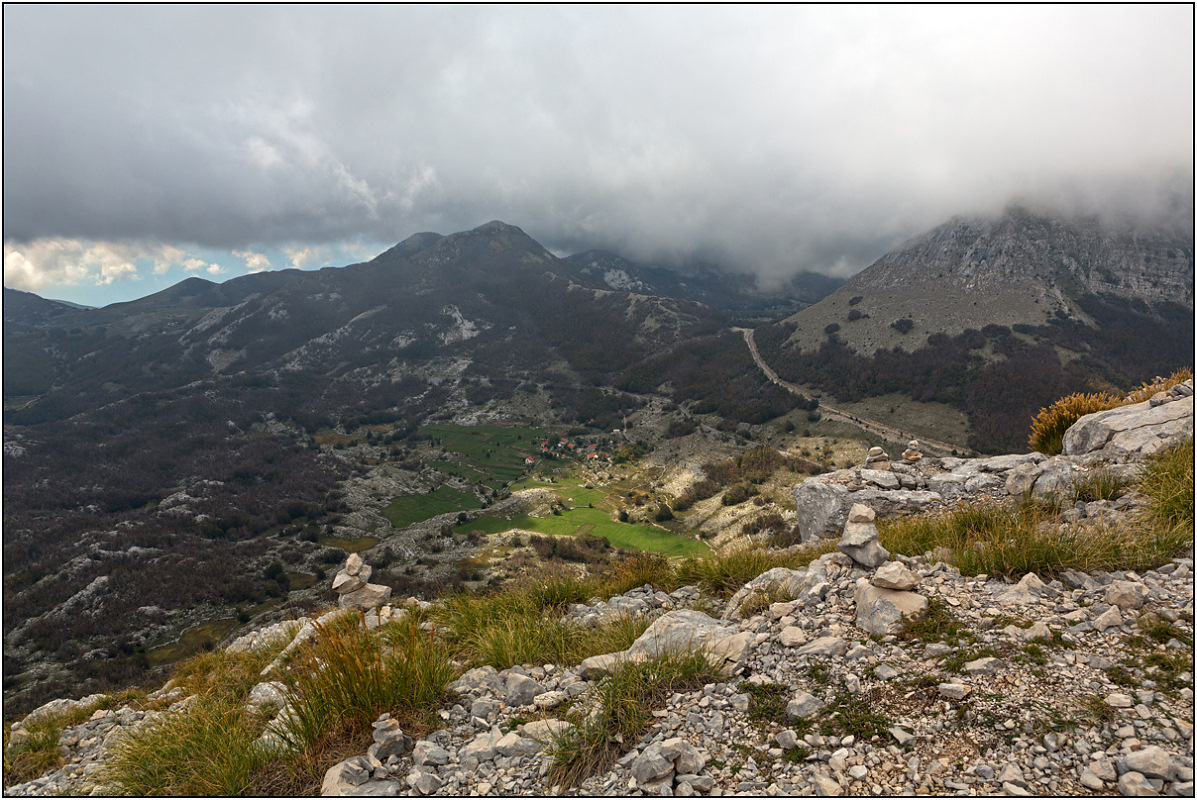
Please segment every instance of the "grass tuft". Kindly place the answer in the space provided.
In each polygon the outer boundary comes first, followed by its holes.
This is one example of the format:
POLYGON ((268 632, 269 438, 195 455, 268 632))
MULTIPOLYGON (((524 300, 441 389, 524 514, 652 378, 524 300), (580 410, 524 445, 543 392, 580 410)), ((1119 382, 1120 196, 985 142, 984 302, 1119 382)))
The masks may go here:
POLYGON ((575 785, 590 775, 609 766, 623 749, 638 739, 653 723, 652 711, 662 709, 674 692, 690 692, 721 678, 721 670, 701 651, 664 654, 641 662, 625 662, 597 686, 595 692, 597 706, 592 714, 574 719, 574 728, 557 738, 546 748, 553 760, 551 781, 566 787, 575 785))
POLYGON ((1164 527, 1182 527, 1192 530, 1194 523, 1194 444, 1191 438, 1185 442, 1156 454, 1149 460, 1138 488, 1147 500, 1143 521, 1145 524, 1164 527))
POLYGON ((385 711, 398 720, 405 731, 419 735, 435 728, 434 712, 452 696, 447 687, 456 675, 447 646, 412 618, 386 624, 379 637, 367 630, 362 616, 357 626, 346 631, 321 630, 303 650, 283 679, 290 694, 291 718, 282 734, 296 750, 318 747, 327 733, 345 726, 367 732, 372 722, 385 711))
POLYGON ((1048 578, 1068 569, 1090 572, 1096 570, 1146 570, 1167 562, 1192 542, 1192 527, 1108 526, 1098 531, 1081 527, 1061 528, 1055 525, 1051 510, 1028 501, 1013 509, 984 505, 971 506, 942 513, 909 518, 879 521, 880 542, 892 552, 915 556, 940 547, 948 548, 950 555, 945 559, 966 575, 986 574, 1017 578, 1031 571, 1048 578))

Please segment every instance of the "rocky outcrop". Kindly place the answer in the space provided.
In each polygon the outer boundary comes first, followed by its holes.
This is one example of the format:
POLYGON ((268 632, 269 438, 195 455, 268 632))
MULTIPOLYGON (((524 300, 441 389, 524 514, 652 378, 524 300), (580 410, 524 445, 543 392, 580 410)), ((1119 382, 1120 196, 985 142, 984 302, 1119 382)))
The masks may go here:
POLYGON ((1122 460, 1139 459, 1157 452, 1172 442, 1194 436, 1194 400, 1191 387, 1181 383, 1191 394, 1177 396, 1173 400, 1153 404, 1154 399, 1084 416, 1070 427, 1063 437, 1063 454, 1067 456, 1099 454, 1109 458, 1122 460))
POLYGON ((876 462, 808 478, 793 488, 797 523, 803 543, 836 536, 842 529, 854 504, 866 504, 882 517, 910 515, 967 500, 1067 494, 1074 483, 1100 470, 1118 478, 1131 479, 1137 475, 1143 458, 1193 436, 1194 399, 1188 382, 1174 387, 1166 402, 1145 402, 1081 417, 1064 435, 1064 454, 1049 457, 1037 452, 968 459, 952 457, 922 457, 913 461, 888 463, 888 469, 875 469, 876 462))

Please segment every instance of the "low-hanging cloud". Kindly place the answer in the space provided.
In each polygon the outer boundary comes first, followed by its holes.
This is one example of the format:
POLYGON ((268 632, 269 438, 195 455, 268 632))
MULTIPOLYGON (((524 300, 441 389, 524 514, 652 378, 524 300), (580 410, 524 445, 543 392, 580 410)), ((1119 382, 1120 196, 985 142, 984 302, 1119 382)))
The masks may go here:
MULTIPOLYGON (((1189 6, 645 8, 419 7, 97 7, 5 6, 5 276, 10 278, 9 242, 29 265, 31 241, 184 242, 237 252, 251 270, 267 268, 261 249, 284 248, 294 266, 310 263, 322 248, 359 236, 389 243, 422 229, 450 233, 496 218, 515 224, 558 252, 602 247, 661 262, 714 261, 775 276, 806 268, 841 273, 861 268, 898 241, 959 213, 993 212, 1018 196, 1103 209, 1135 187, 1171 180, 1191 197, 1193 121, 1193 11, 1189 6)), ((54 275, 69 277, 76 269, 59 257, 54 275)), ((116 263, 86 273, 118 279, 116 263)), ((29 269, 13 257, 13 276, 29 269)))

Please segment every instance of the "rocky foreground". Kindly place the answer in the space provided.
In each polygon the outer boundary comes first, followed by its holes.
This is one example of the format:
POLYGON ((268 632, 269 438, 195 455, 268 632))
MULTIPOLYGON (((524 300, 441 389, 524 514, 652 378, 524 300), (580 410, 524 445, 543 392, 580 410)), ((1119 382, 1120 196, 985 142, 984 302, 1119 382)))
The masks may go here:
MULTIPOLYGON (((1191 554, 1141 574, 1069 571, 1046 583, 1032 572, 1015 583, 982 575, 966 577, 931 553, 912 558, 888 553, 878 542, 873 506, 892 511, 920 491, 936 502, 967 494, 999 498, 1062 485, 1065 476, 1126 466, 1124 459, 1192 435, 1192 383, 1163 401, 1085 417, 1069 434, 1105 425, 1082 450, 1066 435, 1064 456, 1005 456, 984 460, 926 460, 911 449, 899 465, 872 453, 866 467, 811 479, 794 492, 803 536, 839 536, 838 548, 801 569, 772 568, 723 602, 690 585, 667 594, 647 585, 616 597, 570 607, 572 623, 586 627, 620 615, 643 615, 652 623, 628 650, 591 657, 578 665, 528 664, 501 671, 487 666, 467 671, 452 685, 458 699, 437 712, 445 727, 416 742, 385 715, 375 722, 371 749, 328 769, 322 794, 380 796, 556 794, 601 795, 1055 795, 1194 796, 1194 564, 1191 554), (617 763, 571 788, 553 784, 548 748, 594 707, 597 686, 617 665, 667 652, 700 650, 722 666, 722 679, 669 699, 641 740, 623 742, 617 763), (1176 429, 1164 435, 1156 421, 1165 417, 1176 429)), ((104 761, 127 732, 168 714, 187 714, 193 701, 169 683, 148 699, 172 703, 165 711, 103 710, 59 735, 67 766, 5 792, 14 796, 112 793, 101 777, 104 761)), ((300 645, 336 614, 362 614, 369 629, 406 614, 416 600, 389 606, 389 589, 369 584, 370 570, 354 557, 333 581, 345 609, 252 632, 229 645, 231 650, 300 645)), ((288 714, 283 686, 272 680, 270 665, 249 698, 250 706, 274 718, 258 746, 283 747, 275 731, 288 714)), ((1125 526, 1134 524, 1134 500, 1073 508, 1066 525, 1125 526)), ((13 726, 11 741, 19 742, 34 721, 96 700, 54 701, 13 726)))
MULTIPOLYGON (((596 683, 617 661, 685 642, 722 657, 728 678, 670 700, 653 727, 610 770, 590 778, 571 791, 581 795, 882 794, 1027 795, 1098 794, 1193 796, 1193 677, 1190 646, 1175 637, 1163 643, 1147 635, 1168 624, 1191 642, 1193 630, 1193 561, 1183 558, 1146 573, 1070 574, 1045 584, 1031 574, 1014 584, 979 576, 967 579, 945 564, 898 557, 873 570, 838 552, 825 555, 805 570, 772 569, 722 605, 687 587, 666 595, 647 587, 570 611, 580 625, 620 612, 656 615, 656 621, 628 652, 592 658, 577 667, 526 665, 499 672, 487 667, 469 671, 453 685, 461 700, 438 712, 447 727, 414 743, 385 718, 376 723, 375 747, 328 770, 323 794, 392 795, 556 794, 543 746, 569 724, 554 710, 570 699, 583 709, 596 683), (882 603, 860 602, 869 591, 916 595, 956 621, 961 630, 942 641, 907 641, 894 633, 870 634, 867 628, 901 630, 882 603), (1147 665, 1151 654, 1184 654, 1191 666, 1179 676, 1147 665), (767 692, 782 697, 786 722, 760 721, 759 698, 767 692), (772 604, 738 618, 769 590, 793 590, 795 600, 772 604), (866 711, 876 719, 852 722, 866 711)), ((107 752, 125 731, 165 713, 186 713, 187 699, 181 698, 167 712, 105 711, 60 735, 68 766, 24 785, 8 787, 9 795, 102 794, 109 790, 94 780, 107 752)), ((294 623, 248 636, 234 645, 245 649, 297 631, 294 623)), ((254 695, 265 705, 282 698, 265 682, 254 695)))

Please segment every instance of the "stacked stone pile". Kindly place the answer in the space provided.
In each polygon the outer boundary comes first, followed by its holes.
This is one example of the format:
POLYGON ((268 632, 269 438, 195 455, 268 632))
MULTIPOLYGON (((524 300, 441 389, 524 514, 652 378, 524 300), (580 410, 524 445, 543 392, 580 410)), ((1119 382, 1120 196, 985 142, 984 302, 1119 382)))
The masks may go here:
POLYGON ((332 588, 339 596, 339 605, 343 608, 355 607, 365 609, 377 608, 388 602, 392 592, 391 588, 383 585, 368 583, 372 570, 357 553, 349 554, 345 565, 334 578, 332 588))
POLYGON ((917 440, 910 440, 907 445, 907 449, 903 452, 902 457, 903 461, 909 463, 915 463, 921 460, 923 457, 920 444, 917 440))
POLYGON ((890 469, 890 460, 888 455, 881 447, 875 446, 870 448, 867 454, 864 468, 882 471, 890 469))

